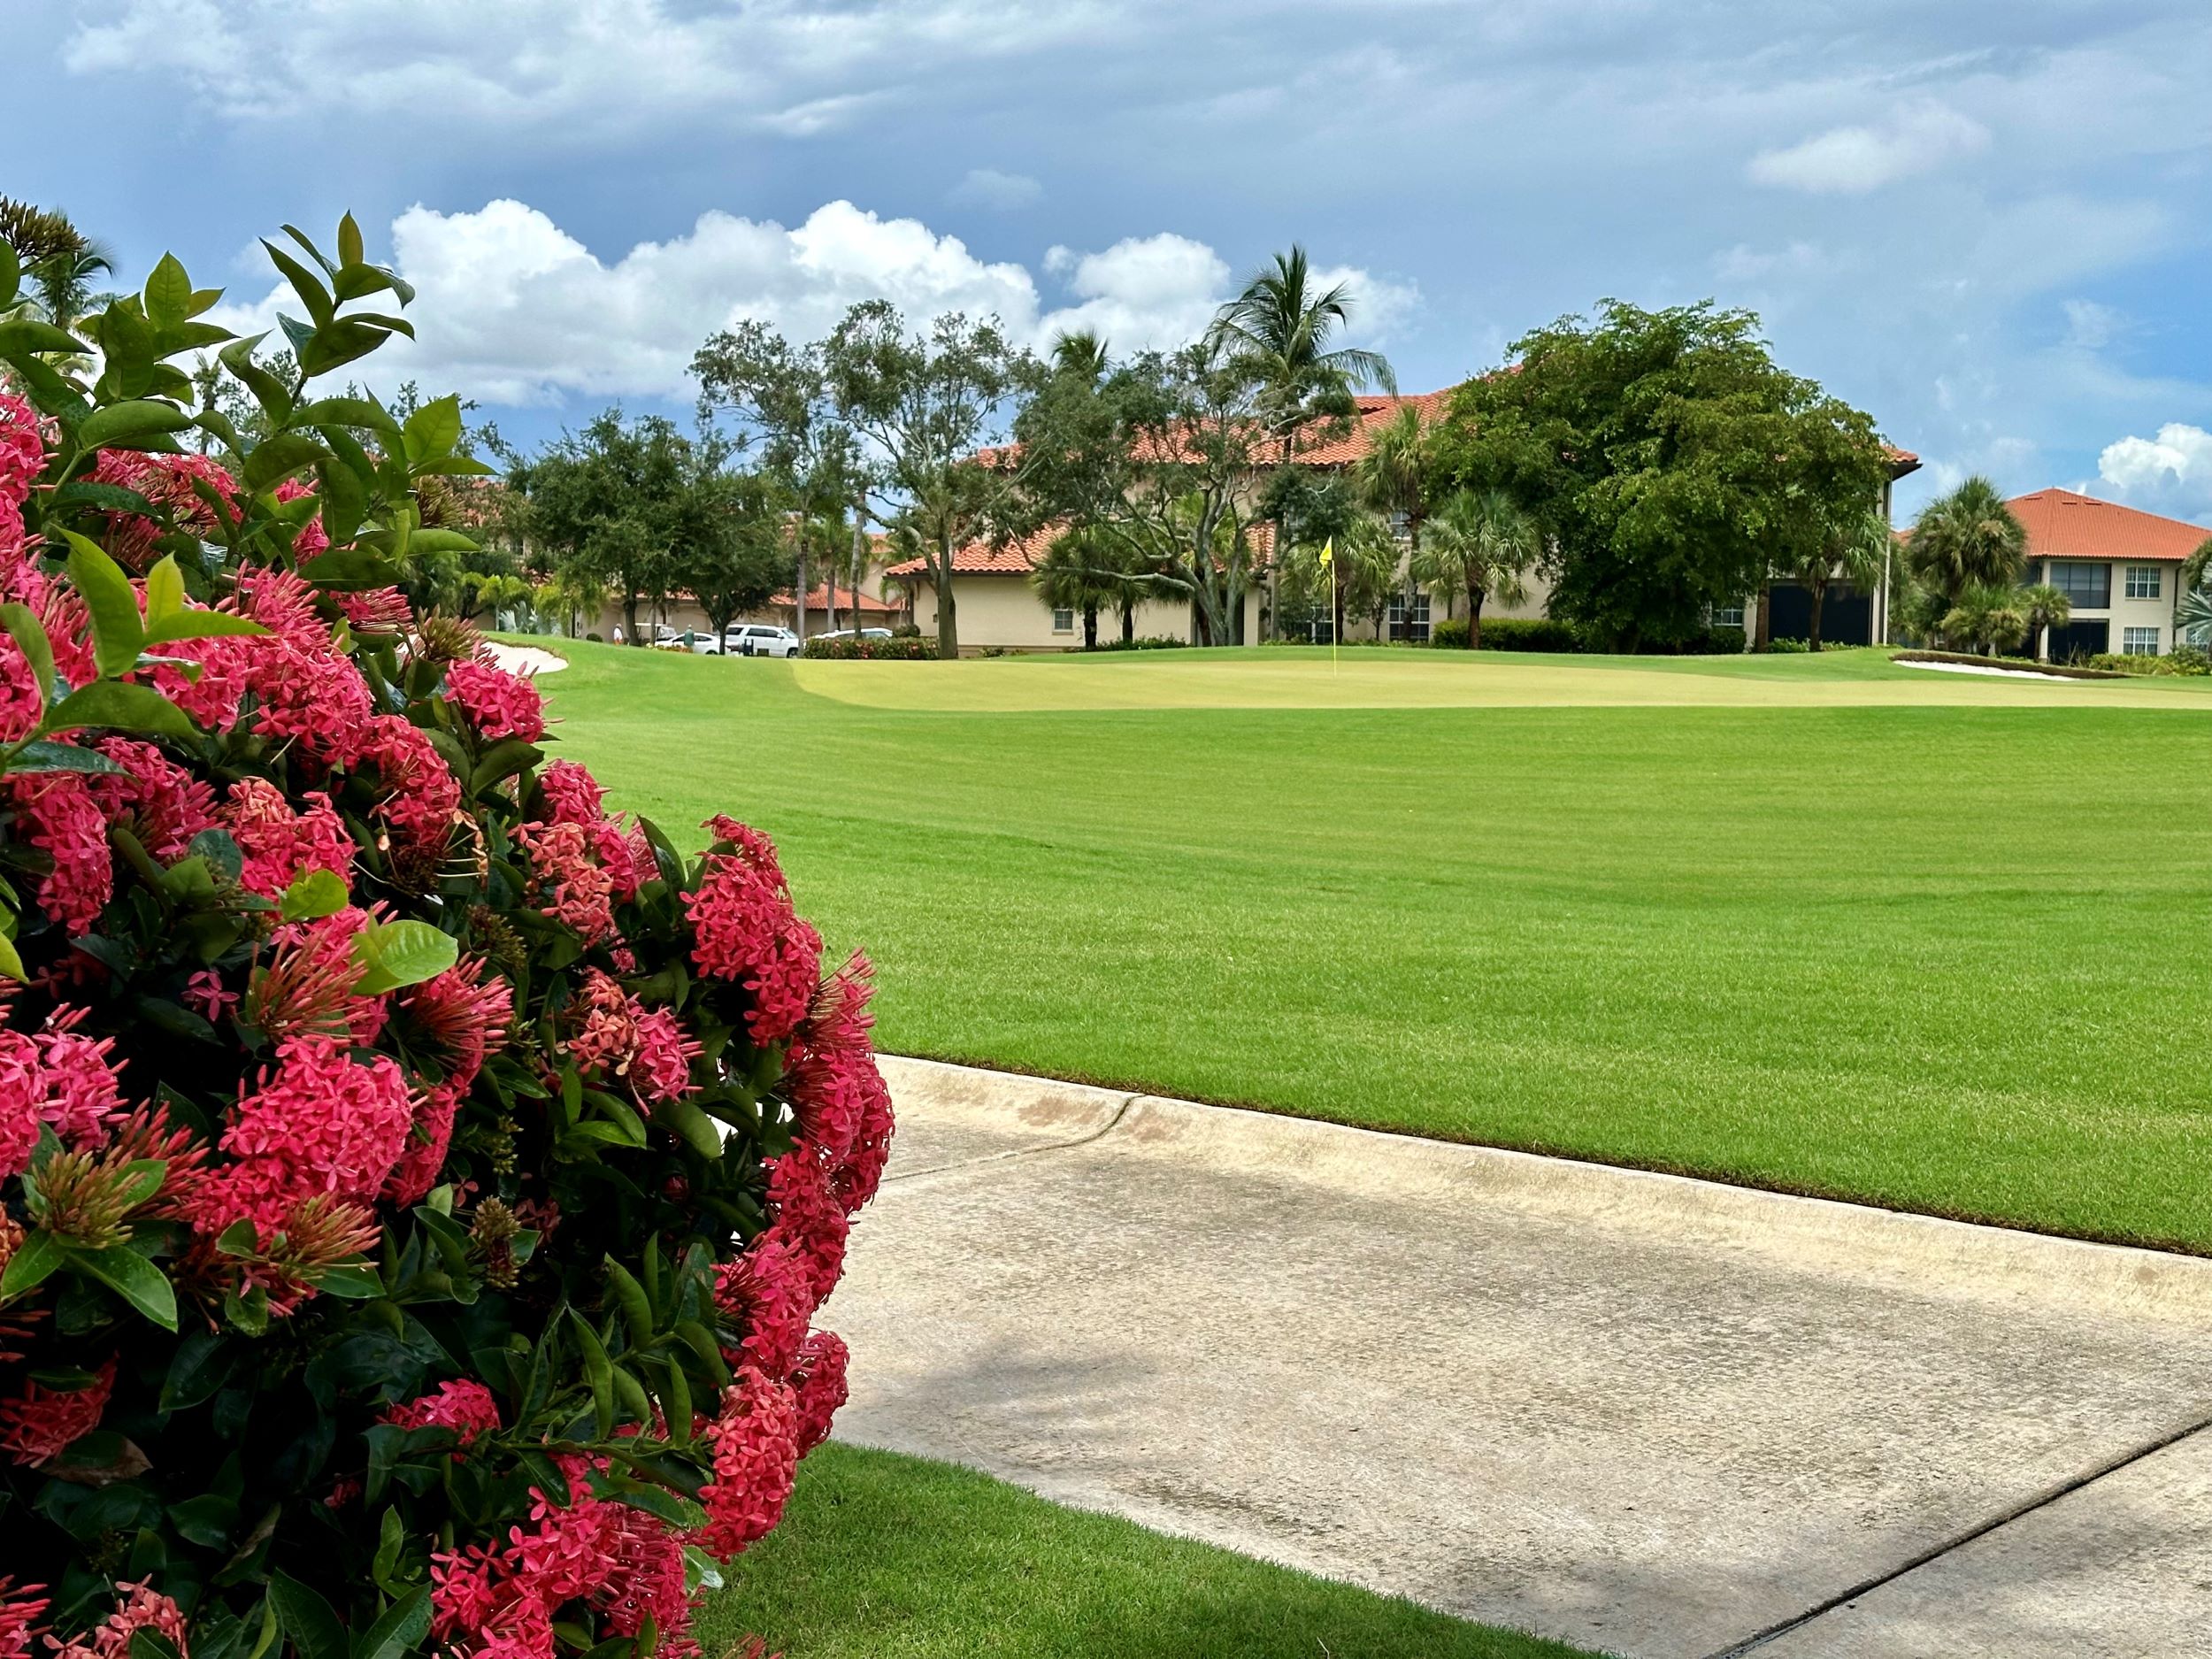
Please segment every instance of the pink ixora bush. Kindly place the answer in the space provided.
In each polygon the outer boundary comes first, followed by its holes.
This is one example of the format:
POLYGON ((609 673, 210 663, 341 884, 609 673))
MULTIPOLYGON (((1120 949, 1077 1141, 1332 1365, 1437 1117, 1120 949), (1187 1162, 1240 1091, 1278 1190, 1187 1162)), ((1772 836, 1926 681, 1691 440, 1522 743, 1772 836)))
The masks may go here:
MULTIPOLYGON (((826 967, 764 835, 718 818, 703 856, 685 858, 651 825, 611 814, 584 767, 546 757, 541 699, 452 618, 413 614, 402 591, 411 555, 453 550, 452 533, 420 526, 417 480, 472 472, 450 398, 397 422, 367 396, 311 397, 303 388, 405 325, 347 306, 406 288, 364 259, 349 220, 332 261, 305 242, 278 257, 309 318, 289 326, 300 373, 280 377, 202 318, 214 301, 171 261, 75 334, 19 319, 0 334, 0 1659, 250 1659, 280 1637, 306 1659, 393 1659, 419 1649, 495 1659, 683 1655, 702 1584, 777 1524, 797 1468, 846 1396, 846 1348, 816 1321, 841 1273, 849 1224, 879 1181, 893 1121, 871 1048, 865 962, 826 967), (250 434, 201 407, 173 357, 214 349, 260 410, 250 434)), ((0 245, 0 311, 18 275, 0 245)))

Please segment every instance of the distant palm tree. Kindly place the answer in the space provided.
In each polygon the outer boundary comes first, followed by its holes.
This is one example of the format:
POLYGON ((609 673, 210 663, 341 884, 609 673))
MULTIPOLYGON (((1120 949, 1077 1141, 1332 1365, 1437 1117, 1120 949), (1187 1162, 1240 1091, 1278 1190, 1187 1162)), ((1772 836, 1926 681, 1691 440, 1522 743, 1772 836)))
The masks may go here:
POLYGON ((2064 591, 2049 583, 2040 583, 2021 589, 2016 596, 2026 625, 2027 655, 2039 658, 2044 655, 2044 641, 2049 631, 2066 626, 2070 618, 2071 600, 2064 591))
POLYGON ((1917 517, 1906 550, 1910 567, 1923 585, 1955 604, 1969 588, 1978 586, 2002 586, 2017 580, 2024 560, 2026 533, 1993 482, 1982 475, 1967 478, 1954 491, 1930 503, 1917 517))
POLYGON ((1430 494, 1434 472, 1432 438, 1417 405, 1405 403, 1372 433, 1368 450, 1354 466, 1354 482, 1364 506, 1402 521, 1408 535, 1408 611, 1411 611, 1412 566, 1419 561, 1421 532, 1429 515, 1430 494))
POLYGON ((1964 588, 1940 622, 1942 633, 1950 643, 1965 642, 1986 656, 2017 646, 2028 633, 2027 611, 2022 590, 2008 584, 1977 582, 1964 588))
POLYGON ((1525 574, 1541 552, 1540 537, 1533 522, 1505 493, 1494 489, 1481 492, 1462 489, 1444 500, 1430 520, 1430 536, 1417 562, 1416 578, 1432 586, 1449 587, 1465 592, 1470 610, 1467 649, 1479 649, 1481 609, 1487 597, 1506 604, 1518 603, 1525 595, 1525 574))
POLYGON ((1816 652, 1822 649, 1822 619, 1828 589, 1838 581, 1870 591, 1879 580, 1890 546, 1891 532, 1883 514, 1870 509, 1847 512, 1830 522, 1798 566, 1787 573, 1808 590, 1811 598, 1808 634, 1808 649, 1816 652))
POLYGON ((58 250, 28 265, 26 272, 45 319, 58 327, 70 328, 92 310, 100 296, 95 287, 96 278, 113 274, 116 257, 106 245, 88 238, 81 238, 74 249, 58 250))
POLYGON ((1061 332, 1053 342, 1051 354, 1055 370, 1073 374, 1094 385, 1104 376, 1110 365, 1109 349, 1106 341, 1093 329, 1061 332))
MULTIPOLYGON (((1356 303, 1348 284, 1340 282, 1316 293, 1307 253, 1296 244, 1248 280, 1240 293, 1220 310, 1207 334, 1207 343, 1255 377, 1261 415, 1283 465, 1290 461, 1299 431, 1317 417, 1349 415, 1353 390, 1371 384, 1395 395, 1396 380, 1386 358, 1369 349, 1330 346, 1331 340, 1349 322, 1356 303)), ((1277 547, 1294 545, 1290 526, 1279 515, 1274 527, 1277 547)), ((1270 565, 1270 618, 1276 613, 1274 569, 1270 565)))
POLYGON ((1110 605, 1119 609, 1124 643, 1133 640, 1134 610, 1150 590, 1148 582, 1108 547, 1079 529, 1069 529, 1057 535, 1033 565, 1030 582, 1041 601, 1049 607, 1071 609, 1081 614, 1085 650, 1096 649, 1099 611, 1110 605))

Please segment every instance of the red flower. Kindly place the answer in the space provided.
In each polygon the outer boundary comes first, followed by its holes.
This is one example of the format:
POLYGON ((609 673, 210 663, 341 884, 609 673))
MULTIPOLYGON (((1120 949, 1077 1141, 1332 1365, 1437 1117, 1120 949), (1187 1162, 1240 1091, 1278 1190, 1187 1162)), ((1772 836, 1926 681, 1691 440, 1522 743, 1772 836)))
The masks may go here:
POLYGON ((127 827, 154 858, 167 864, 183 856, 193 837, 216 824, 214 795, 211 786, 166 758, 154 745, 111 735, 95 744, 97 753, 126 768, 122 773, 90 773, 87 786, 111 823, 127 827))
POLYGON ((796 1394, 796 1441, 799 1455, 804 1457, 828 1437, 835 1413, 849 1399, 848 1371, 849 1356, 846 1343, 833 1332, 818 1332, 810 1336, 802 1348, 793 1379, 796 1394))
POLYGON ((107 823, 83 774, 67 772, 12 773, 4 782, 17 808, 25 839, 49 856, 53 868, 38 882, 39 908, 73 935, 88 933, 113 894, 113 864, 107 840, 107 823))
POLYGON ((380 1417, 380 1421, 410 1430, 438 1426, 454 1431, 461 1446, 469 1446, 481 1433, 496 1432, 502 1425, 497 1402, 488 1388, 472 1379, 442 1383, 437 1391, 401 1405, 388 1408, 380 1417))
MULTIPOLYGON (((31 1659, 33 1637, 40 1632, 39 1621, 50 1607, 50 1600, 39 1594, 45 1586, 31 1583, 18 1587, 11 1576, 0 1575, 0 1659, 31 1659)), ((4 435, 4 426, 0 424, 0 435, 4 435)), ((0 419, 4 419, 4 410, 0 408, 0 419)), ((0 399, 0 405, 10 400, 0 399)))
POLYGON ((166 1638, 185 1659, 190 1659, 186 1621, 178 1603, 166 1595, 151 1589, 150 1579, 135 1583, 118 1582, 115 1586, 124 1599, 103 1623, 65 1646, 49 1640, 56 1659, 127 1659, 132 1635, 142 1629, 150 1629, 166 1638))
POLYGON ((672 1010, 663 1008, 642 1014, 636 1022, 636 1040, 627 1069, 632 1087, 641 1100, 649 1102, 673 1101, 697 1091, 691 1076, 692 1064, 703 1052, 672 1010))
POLYGON ((541 695, 529 680, 502 669, 488 660, 456 662, 446 670, 444 694, 449 703, 462 713, 483 738, 517 737, 535 743, 544 733, 541 695))
POLYGON ((720 1319, 742 1334, 737 1350, 726 1353, 732 1366, 750 1363, 769 1377, 788 1376, 797 1362, 817 1302, 808 1266, 788 1238, 770 1231, 754 1240, 738 1259, 717 1265, 714 1300, 720 1319))
POLYGON ((724 818, 711 821, 722 841, 736 842, 734 851, 710 853, 702 886, 685 901, 695 932, 694 961, 709 976, 741 982, 753 1001, 746 1021, 756 1041, 772 1043, 791 1034, 806 1015, 819 981, 820 936, 795 913, 787 885, 766 838, 724 818))
POLYGON ((96 1428, 113 1386, 116 1363, 111 1358, 100 1368, 90 1386, 73 1390, 50 1389, 27 1379, 18 1397, 0 1402, 0 1449, 19 1463, 36 1467, 52 1461, 77 1440, 96 1428))
POLYGON ((787 1241, 803 1263, 816 1304, 826 1300, 841 1274, 850 1222, 829 1183, 828 1174, 817 1150, 802 1141, 771 1164, 768 1194, 773 1221, 767 1235, 787 1241))
POLYGON ((795 1403, 791 1389, 749 1365, 740 1370, 735 1381, 724 1391, 719 1415, 701 1432, 712 1450, 714 1479, 698 1494, 710 1522, 697 1535, 698 1545, 719 1559, 731 1559, 772 1530, 780 1519, 795 1480, 797 1463, 795 1403))
POLYGON ((278 897, 305 872, 319 869, 331 871, 350 887, 357 847, 326 794, 313 790, 303 795, 305 810, 296 813, 275 786, 262 779, 248 778, 232 785, 221 817, 245 858, 240 885, 265 897, 278 897))

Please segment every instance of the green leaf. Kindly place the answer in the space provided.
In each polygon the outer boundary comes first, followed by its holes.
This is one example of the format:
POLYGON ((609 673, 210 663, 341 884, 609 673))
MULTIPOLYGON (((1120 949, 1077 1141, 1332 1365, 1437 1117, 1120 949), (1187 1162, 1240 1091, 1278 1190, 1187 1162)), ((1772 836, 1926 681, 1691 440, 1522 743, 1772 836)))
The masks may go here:
MULTIPOLYGON (((128 1659, 180 1659, 180 1652, 174 1642, 156 1630, 145 1626, 132 1632, 127 1643, 128 1659)), ((142 1532, 141 1541, 150 1535, 142 1532)))
POLYGON ((338 1265, 321 1270, 312 1281, 320 1293, 349 1300, 373 1300, 386 1294, 383 1280, 374 1271, 365 1267, 338 1265))
POLYGON ((280 425, 288 418, 294 405, 290 389, 274 374, 254 360, 252 352, 267 335, 264 334, 237 340, 217 354, 222 364, 251 392, 266 416, 280 425))
POLYGON ((182 575, 173 553, 160 559, 147 574, 145 588, 145 612, 148 622, 156 622, 181 611, 184 606, 185 590, 182 575))
POLYGON ((148 1259, 123 1244, 96 1252, 70 1251, 71 1261, 109 1286, 148 1319, 173 1333, 178 1328, 174 1292, 165 1276, 148 1259))
POLYGON ((76 533, 64 531, 71 550, 66 563, 72 580, 90 610, 96 663, 103 678, 111 678, 126 671, 135 663, 145 637, 135 595, 128 577, 102 547, 76 533))
POLYGON ((319 328, 330 323, 334 315, 334 304, 331 295, 320 280, 303 265, 273 242, 264 239, 262 244, 281 273, 285 275, 319 328))
POLYGON ((412 919, 385 924, 372 923, 355 937, 353 957, 365 971, 357 988, 360 995, 378 995, 426 980, 453 966, 459 954, 456 940, 431 924, 412 919))
POLYGON ((21 982, 27 979, 26 969, 12 939, 0 933, 0 975, 21 982))
POLYGON ((59 1240, 43 1230, 32 1231, 11 1258, 4 1274, 0 1274, 0 1301, 14 1297, 37 1286, 62 1264, 65 1253, 59 1240))
POLYGON ((154 733, 188 740, 195 735, 195 728, 180 710, 150 687, 111 680, 99 680, 71 694, 53 707, 40 728, 44 733, 92 726, 154 733))
POLYGON ((184 323, 190 317, 193 292, 189 279, 182 265, 171 254, 165 254, 143 286, 143 301, 148 316, 157 325, 168 326, 184 323))
POLYGON ((681 1099, 659 1102, 653 1110, 654 1121, 679 1136, 703 1156, 710 1160, 720 1158, 723 1142, 713 1121, 692 1101, 681 1099))
POLYGON ((280 916, 284 922, 302 922, 320 919, 345 908, 349 901, 349 891, 343 879, 327 869, 317 868, 304 872, 291 883, 280 899, 280 916))
POLYGON ((302 1659, 349 1659, 349 1648, 343 1627, 334 1610, 318 1592, 280 1571, 271 1576, 268 1597, 285 1635, 292 1641, 302 1659))
POLYGON ((273 435, 257 445, 247 457, 243 471, 243 481, 249 489, 257 493, 267 490, 284 479, 323 460, 328 455, 323 445, 302 433, 288 432, 273 435))
POLYGON ((426 1585, 389 1606, 356 1642, 353 1659, 397 1659, 413 1650, 427 1634, 431 1617, 431 1590, 426 1585))
POLYGON ((65 330, 44 321, 25 318, 0 323, 0 355, 13 358, 18 353, 50 352, 75 354, 82 349, 82 343, 65 330))
POLYGON ((339 261, 342 267, 357 265, 365 262, 363 238, 354 216, 349 211, 342 216, 338 227, 337 244, 339 261))
POLYGON ((12 245, 0 240, 0 309, 12 304, 19 287, 20 276, 19 260, 12 245))
POLYGON ((615 1402, 612 1367, 599 1337, 581 1314, 572 1307, 568 1310, 573 1325, 593 1397, 597 1439, 605 1440, 611 1436, 615 1420, 615 1402))
POLYGON ((155 399, 131 399, 100 407, 79 426, 75 438, 81 448, 128 447, 139 440, 180 430, 192 425, 192 415, 171 403, 155 399))
POLYGON ((126 1209, 134 1208, 148 1201, 159 1191, 165 1178, 167 1164, 164 1159, 135 1159, 127 1164, 122 1171, 123 1179, 114 1189, 117 1201, 126 1209))
POLYGON ((36 740, 25 744, 11 764, 11 771, 31 772, 66 771, 94 774, 119 774, 128 770, 96 751, 69 743, 36 740))
POLYGON ((407 419, 403 427, 409 460, 417 464, 451 456, 463 434, 462 415, 457 395, 449 395, 418 408, 407 419))
POLYGON ((367 549, 355 546, 334 548, 302 565, 299 574, 318 587, 351 588, 394 585, 398 578, 393 565, 367 549))
POLYGON ((148 646, 168 643, 179 640, 225 636, 246 636, 267 634, 271 630, 249 618, 211 610, 185 609, 156 622, 146 630, 142 644, 148 646))
POLYGON ((404 442, 399 423, 373 397, 341 397, 322 398, 296 410, 288 424, 294 427, 332 426, 373 430, 396 447, 404 442))
POLYGON ((42 702, 55 683, 56 671, 50 640, 38 616, 21 603, 10 603, 0 606, 0 625, 4 625, 35 674, 42 702))
POLYGON ((414 531, 408 539, 408 550, 414 554, 449 552, 472 552, 481 550, 481 544, 475 539, 459 532, 441 528, 431 528, 414 531))
POLYGON ((204 859, 211 867, 220 871, 233 881, 237 881, 242 872, 243 853, 234 839, 226 831, 219 828, 210 828, 200 832, 192 838, 188 849, 190 856, 204 859))

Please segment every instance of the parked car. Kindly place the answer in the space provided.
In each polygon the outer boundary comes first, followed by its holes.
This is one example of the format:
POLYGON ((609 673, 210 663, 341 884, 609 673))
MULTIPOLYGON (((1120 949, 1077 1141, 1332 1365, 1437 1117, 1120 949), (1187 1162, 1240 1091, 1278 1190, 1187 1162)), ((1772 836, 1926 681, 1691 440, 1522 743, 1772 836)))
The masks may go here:
POLYGON ((703 629, 677 629, 664 625, 656 627, 650 641, 651 648, 658 649, 686 650, 696 654, 718 655, 723 653, 723 641, 712 632, 703 629))
POLYGON ((876 627, 858 629, 839 629, 815 635, 810 637, 831 641, 846 640, 856 638, 866 640, 889 640, 894 636, 889 629, 876 627))
POLYGON ((722 654, 780 657, 794 657, 799 655, 802 646, 794 631, 780 626, 765 625, 733 625, 725 634, 722 654))

